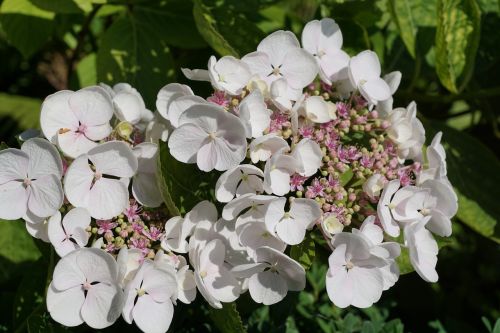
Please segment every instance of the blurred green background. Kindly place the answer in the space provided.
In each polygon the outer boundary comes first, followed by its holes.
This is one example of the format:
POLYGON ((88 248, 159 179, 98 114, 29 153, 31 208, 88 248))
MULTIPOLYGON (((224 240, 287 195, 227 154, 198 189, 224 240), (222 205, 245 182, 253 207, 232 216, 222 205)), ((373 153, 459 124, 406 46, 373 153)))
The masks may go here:
MULTIPOLYGON (((344 37, 344 49, 352 55, 367 48, 377 52, 385 73, 395 70, 403 72, 403 79, 395 98, 395 106, 404 106, 415 99, 429 139, 438 131, 443 131, 448 155, 449 177, 459 196, 460 209, 454 221, 454 235, 443 241, 437 269, 440 275, 439 283, 427 284, 414 273, 402 275, 396 286, 384 293, 378 305, 366 310, 340 310, 331 304, 324 290, 326 254, 316 251, 316 262, 308 272, 308 288, 303 292, 290 294, 283 303, 269 307, 255 305, 248 296, 242 296, 237 305, 243 323, 223 313, 236 313, 231 304, 222 313, 208 309, 199 298, 194 305, 176 307, 171 332, 247 332, 361 332, 365 333, 390 332, 500 332, 500 323, 495 324, 500 315, 500 160, 500 0, 286 0, 2 0, 0 7, 0 140, 10 146, 18 147, 15 135, 28 128, 37 128, 40 105, 45 96, 61 89, 76 89, 101 82, 112 83, 127 81, 141 91, 149 108, 153 110, 156 93, 165 84, 173 81, 186 82, 179 68, 205 68, 210 54, 242 56, 254 50, 261 39, 273 30, 288 29, 299 35, 305 23, 314 18, 332 17, 339 23, 344 37)), ((27 233, 22 222, 0 222, 0 332, 89 332, 85 326, 68 330, 51 321, 45 310, 44 289, 55 258, 47 245, 34 241, 27 233)), ((135 327, 120 321, 105 332, 137 331, 135 327)), ((204 96, 209 93, 209 84, 190 82, 197 94, 204 96)))

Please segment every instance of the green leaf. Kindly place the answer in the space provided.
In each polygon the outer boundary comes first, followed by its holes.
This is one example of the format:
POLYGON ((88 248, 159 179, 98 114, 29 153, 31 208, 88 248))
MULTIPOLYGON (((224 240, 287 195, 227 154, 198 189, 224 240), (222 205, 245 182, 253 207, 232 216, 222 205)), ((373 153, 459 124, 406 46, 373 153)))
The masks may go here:
POLYGON ((354 175, 352 169, 348 168, 347 170, 340 175, 340 180, 341 186, 345 186, 353 177, 354 175))
POLYGON ((161 190, 164 201, 170 213, 175 216, 184 214, 192 209, 199 202, 205 200, 215 201, 215 183, 217 179, 217 175, 215 172, 205 173, 199 170, 195 164, 186 164, 178 161, 170 155, 169 149, 167 143, 160 142, 160 150, 158 164, 158 170, 160 171, 159 180, 161 190))
POLYGON ((144 20, 154 25, 154 28, 159 30, 163 36, 164 40, 170 45, 184 49, 202 48, 208 46, 197 30, 193 16, 193 4, 191 1, 179 0, 168 0, 160 2, 153 6, 151 4, 143 5, 139 4, 133 8, 133 15, 139 20, 144 20))
MULTIPOLYGON (((264 38, 264 34, 254 22, 250 21, 245 13, 246 9, 243 1, 226 0, 218 2, 205 0, 195 0, 195 5, 193 11, 195 22, 199 32, 208 44, 217 52, 221 55, 231 55, 237 57, 255 51, 257 44, 264 38)), ((259 7, 257 2, 256 7, 259 7)))
POLYGON ((22 221, 8 221, 0 220, 0 282, 10 278, 15 272, 15 265, 31 261, 35 261, 41 257, 41 253, 36 246, 32 237, 28 234, 22 221))
POLYGON ((15 48, 19 50, 24 57, 28 58, 41 48, 49 39, 52 34, 55 25, 54 20, 54 13, 40 9, 27 0, 4 0, 0 8, 0 22, 8 40, 15 48))
POLYGON ((450 91, 454 93, 458 93, 461 87, 457 87, 457 81, 461 78, 462 86, 466 84, 472 74, 480 37, 480 25, 481 15, 479 7, 475 0, 440 0, 438 3, 438 22, 435 41, 436 63, 436 70, 441 83, 450 91))
POLYGON ((45 261, 40 260, 32 265, 31 272, 24 275, 18 287, 14 301, 13 310, 14 315, 13 322, 13 326, 19 326, 33 313, 33 309, 36 309, 39 305, 45 306, 44 301, 45 283, 47 272, 45 261))
POLYGON ((97 81, 113 84, 120 82, 127 82, 140 91, 147 105, 152 109, 157 94, 161 87, 167 83, 175 80, 175 76, 173 60, 161 27, 163 18, 159 15, 152 15, 145 17, 138 13, 133 12, 128 15, 114 21, 110 28, 103 34, 100 47, 97 54, 97 81))
POLYGON ((293 259, 297 261, 307 270, 310 268, 314 260, 315 254, 315 243, 311 236, 311 233, 309 232, 301 243, 297 245, 292 246, 290 254, 293 259))
POLYGON ((57 13, 69 14, 76 13, 81 13, 82 9, 77 5, 75 1, 69 0, 29 0, 32 4, 43 10, 52 12, 57 13))
POLYGON ((417 27, 410 2, 410 0, 389 0, 389 7, 392 17, 398 28, 400 32, 401 39, 402 39, 408 51, 413 58, 415 58, 415 43, 417 31, 417 27))
POLYGON ((91 53, 86 56, 80 60, 76 67, 77 74, 79 86, 81 88, 97 84, 96 53, 91 53))
POLYGON ((12 133, 12 130, 24 130, 32 128, 39 128, 39 112, 41 104, 41 101, 37 99, 0 93, 0 132, 7 137, 7 135, 12 136, 20 133, 12 133))
POLYGON ((207 43, 216 51, 221 55, 231 55, 236 57, 240 57, 238 53, 220 33, 217 28, 217 22, 213 17, 208 7, 203 4, 201 0, 195 0, 194 5, 193 13, 198 30, 207 43))
POLYGON ((222 333, 246 333, 246 330, 243 324, 235 303, 222 303, 223 306, 222 309, 215 309, 211 307, 209 309, 210 317, 219 331, 222 333))
POLYGON ((438 131, 443 131, 443 141, 447 156, 448 177, 458 196, 459 209, 457 215, 462 222, 480 234, 500 243, 500 206, 497 201, 500 196, 500 188, 496 185, 500 183, 500 162, 493 152, 478 140, 466 133, 454 129, 436 122, 425 121, 429 140, 438 131))

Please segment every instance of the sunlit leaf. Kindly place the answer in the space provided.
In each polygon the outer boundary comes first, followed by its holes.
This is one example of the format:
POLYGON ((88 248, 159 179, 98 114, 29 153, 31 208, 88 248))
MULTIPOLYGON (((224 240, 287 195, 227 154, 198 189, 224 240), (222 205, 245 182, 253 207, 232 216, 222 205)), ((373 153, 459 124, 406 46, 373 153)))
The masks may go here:
POLYGON ((28 0, 6 0, 1 4, 0 11, 0 22, 8 40, 12 45, 18 49, 25 58, 28 58, 41 48, 49 39, 52 34, 55 25, 54 20, 55 13, 43 10, 35 6, 28 0))
POLYGON ((436 60, 436 70, 441 83, 450 91, 454 93, 458 92, 459 88, 458 84, 466 83, 472 74, 477 50, 479 44, 480 34, 480 22, 481 18, 479 6, 475 0, 440 0, 438 3, 438 21, 435 44, 436 60), (460 78, 462 82, 457 82, 460 78))

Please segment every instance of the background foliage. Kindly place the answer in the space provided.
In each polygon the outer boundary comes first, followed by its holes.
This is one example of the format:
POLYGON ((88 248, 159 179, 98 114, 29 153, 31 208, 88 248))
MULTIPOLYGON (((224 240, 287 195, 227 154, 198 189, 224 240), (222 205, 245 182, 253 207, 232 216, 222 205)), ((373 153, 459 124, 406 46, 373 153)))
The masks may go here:
MULTIPOLYGON (((253 50, 265 35, 277 29, 288 29, 298 33, 310 19, 330 16, 338 22, 344 35, 344 48, 352 55, 364 49, 373 49, 379 56, 385 72, 400 70, 403 74, 403 82, 395 97, 395 105, 404 106, 412 100, 416 101, 430 139, 436 131, 443 131, 448 155, 449 177, 459 195, 459 212, 455 220, 453 238, 440 241, 442 248, 438 265, 440 282, 428 285, 413 273, 403 275, 397 285, 383 295, 377 306, 364 310, 340 310, 330 303, 324 289, 326 253, 320 240, 313 236, 300 248, 292 248, 292 255, 310 268, 308 272, 308 288, 303 292, 289 294, 284 302, 271 306, 255 306, 246 295, 220 312, 204 306, 200 296, 194 306, 177 305, 171 332, 361 332, 365 333, 428 332, 500 332, 500 288, 498 282, 500 278, 500 163, 500 114, 498 103, 500 90, 500 0, 488 0, 215 0, 0 0, 0 140, 17 147, 15 135, 28 128, 37 128, 40 105, 45 96, 61 89, 77 89, 100 82, 113 83, 127 80, 142 93, 149 108, 154 109, 155 94, 166 83, 174 81, 187 82, 180 72, 181 67, 204 68, 211 54, 241 56, 253 50)), ((45 311, 44 292, 56 256, 46 245, 35 241, 25 232, 23 222, 0 222, 0 332, 58 332, 69 331, 53 322, 45 311)), ((182 192, 193 185, 176 180, 195 181, 181 175, 192 170, 177 167, 163 146, 160 165, 164 171, 162 181, 169 209, 187 210, 196 199, 212 195, 206 183, 193 192, 182 192)), ((105 332, 134 331, 135 327, 119 322, 105 332)), ((209 88, 207 84, 190 82, 198 94, 206 96, 209 88)), ((84 333, 89 328, 81 327, 70 330, 84 333)), ((402 258, 403 270, 408 271, 402 258)))

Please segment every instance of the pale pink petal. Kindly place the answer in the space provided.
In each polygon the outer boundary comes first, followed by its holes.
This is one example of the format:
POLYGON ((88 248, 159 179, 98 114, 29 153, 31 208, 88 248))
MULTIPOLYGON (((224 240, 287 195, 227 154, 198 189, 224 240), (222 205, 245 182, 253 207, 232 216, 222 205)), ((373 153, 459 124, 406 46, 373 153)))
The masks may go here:
POLYGON ((80 313, 80 311, 85 300, 84 292, 80 285, 63 291, 59 291, 54 288, 52 282, 47 291, 47 299, 46 297, 47 308, 52 318, 57 322, 65 326, 72 327, 82 324, 84 321, 80 313))
POLYGON ((152 333, 163 333, 167 331, 171 323, 174 312, 174 308, 172 302, 168 300, 162 303, 155 302, 150 295, 144 295, 139 297, 132 311, 133 318, 136 324, 143 332, 152 333))
POLYGON ((131 149, 126 143, 118 141, 109 141, 111 142, 106 142, 92 149, 88 153, 88 158, 94 165, 97 171, 103 174, 111 175, 117 177, 131 177, 136 173, 138 166, 138 161, 131 149))
POLYGON ((100 329, 111 326, 118 318, 120 316, 123 305, 123 292, 117 285, 110 285, 103 283, 97 283, 99 284, 92 285, 88 291, 83 305, 81 309, 81 316, 87 325, 95 329, 100 329))
POLYGON ((49 141, 39 138, 33 138, 23 143, 21 150, 27 154, 29 158, 28 174, 30 178, 37 178, 43 175, 53 174, 60 178, 63 172, 62 161, 58 151, 49 141))
POLYGON ((51 216, 60 208, 63 203, 63 199, 64 195, 61 183, 58 176, 51 174, 43 176, 31 181, 31 184, 28 188, 29 197, 28 198, 28 210, 36 216, 51 216))
POLYGON ((126 185, 119 180, 105 178, 101 178, 95 182, 90 192, 89 197, 88 206, 86 207, 89 211, 91 216, 96 219, 110 219, 117 216, 127 208, 129 201, 129 193, 126 185))
POLYGON ((76 130, 79 126, 79 122, 69 105, 69 99, 75 92, 67 90, 62 90, 48 96, 44 101, 41 108, 40 121, 41 128, 45 137, 53 143, 56 143, 58 131, 62 129, 76 130))

